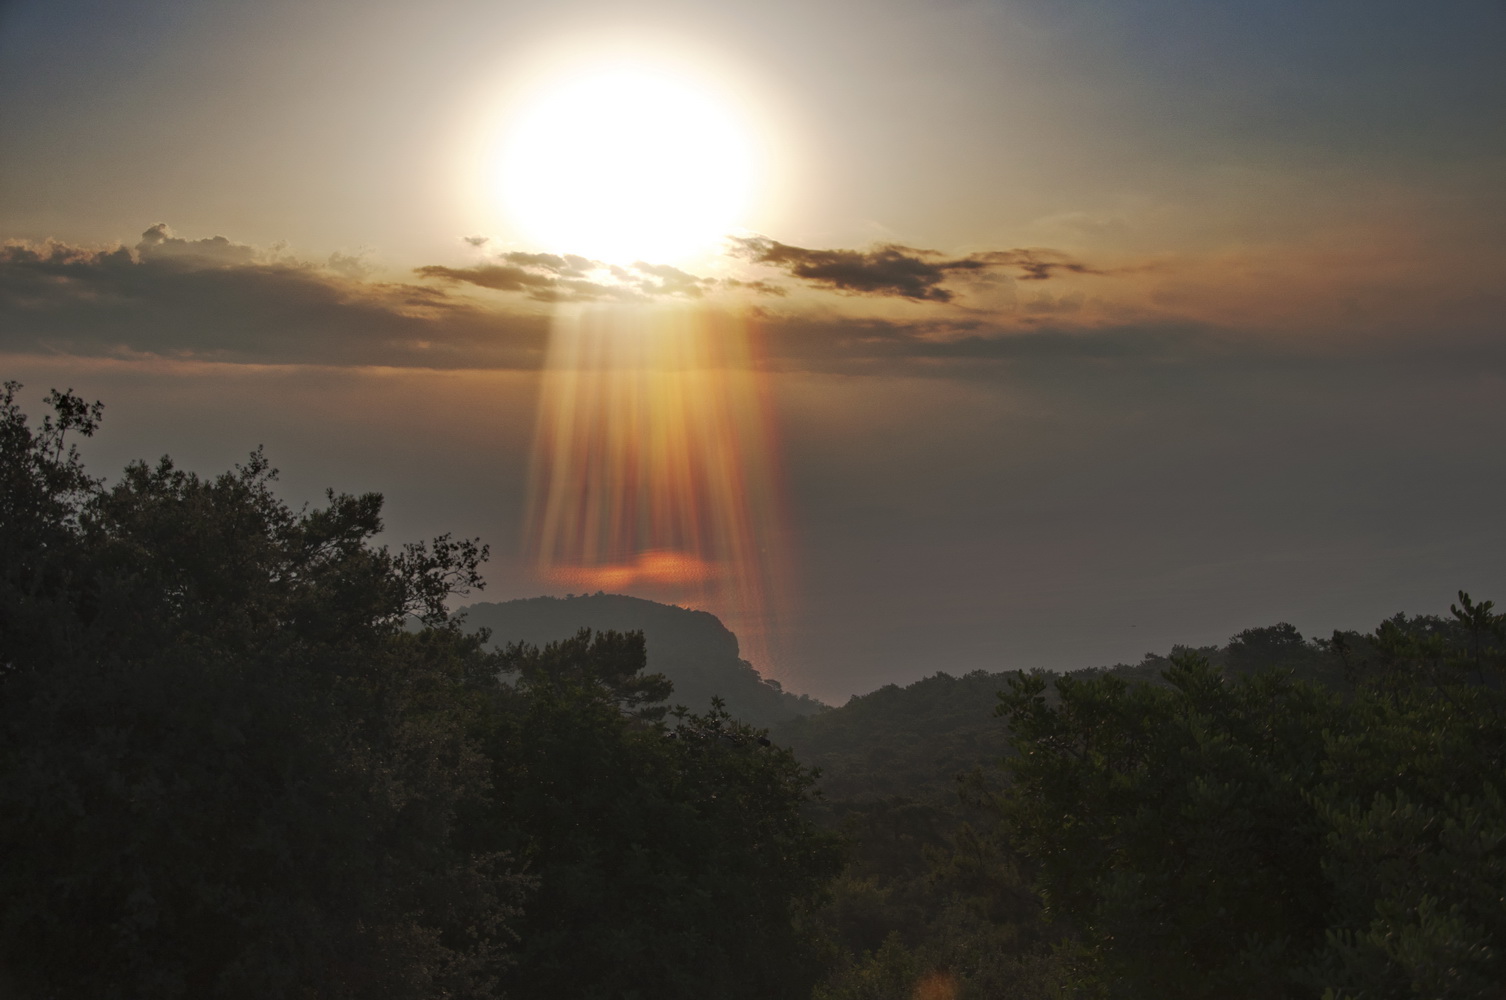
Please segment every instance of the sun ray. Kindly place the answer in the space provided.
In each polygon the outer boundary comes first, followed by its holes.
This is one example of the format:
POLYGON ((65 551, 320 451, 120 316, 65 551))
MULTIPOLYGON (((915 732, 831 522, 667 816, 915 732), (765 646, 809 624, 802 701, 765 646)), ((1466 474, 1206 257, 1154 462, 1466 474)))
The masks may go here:
POLYGON ((778 670, 773 660, 788 588, 781 495, 772 423, 750 324, 728 314, 691 306, 620 305, 565 307, 556 316, 541 392, 524 541, 540 577, 551 585, 630 592, 714 611, 739 636, 744 656, 766 670, 778 670))

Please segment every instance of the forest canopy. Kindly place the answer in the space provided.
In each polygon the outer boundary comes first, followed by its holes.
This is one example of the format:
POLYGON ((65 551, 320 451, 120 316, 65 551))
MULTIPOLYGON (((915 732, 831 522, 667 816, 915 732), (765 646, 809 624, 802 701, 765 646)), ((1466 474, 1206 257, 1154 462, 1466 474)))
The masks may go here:
POLYGON ((992 998, 1494 998, 1506 976, 1506 616, 1460 592, 1447 617, 1395 615, 1373 631, 1309 640, 1287 623, 1243 630, 1223 645, 1067 674, 977 672, 888 687, 766 732, 737 721, 718 698, 699 715, 674 708, 670 681, 649 671, 643 632, 584 629, 558 642, 494 646, 449 610, 451 598, 480 586, 484 545, 447 536, 393 550, 379 545, 381 496, 327 493, 323 505, 293 509, 275 495, 276 473, 260 452, 215 478, 138 461, 110 485, 87 472, 74 445, 99 427, 101 406, 55 391, 40 425, 30 424, 8 382, 0 398, 0 996, 26 997, 433 998, 490 997, 973 1000, 992 998), (831 767, 824 800, 812 761, 831 767))
POLYGON ((392 551, 379 545, 381 496, 328 493, 324 506, 293 510, 274 495, 275 472, 261 454, 209 480, 161 462, 131 464, 113 486, 87 474, 73 442, 97 429, 102 409, 67 392, 50 394, 51 413, 33 428, 7 382, 0 399, 0 853, 0 992, 39 997, 475 997, 567 991, 573 997, 807 996, 816 973, 795 924, 839 863, 834 844, 799 814, 812 778, 789 754, 719 711, 662 722, 645 705, 669 693, 664 678, 645 674, 642 635, 584 633, 569 642, 492 652, 445 609, 447 597, 480 585, 481 544, 448 536, 392 551))
POLYGON ((1229 647, 1234 657, 1276 656, 1288 667, 1229 677, 1193 651, 1172 657, 1160 684, 1130 683, 1112 673, 1051 679, 1039 674, 1013 677, 999 707, 1013 735, 1003 815, 1016 847, 1035 864, 1045 908, 1077 929, 1087 960, 1088 980, 1110 997, 1288 996, 1465 998, 1498 996, 1506 966, 1506 616, 1460 592, 1450 618, 1396 616, 1369 636, 1343 632, 1307 645, 1290 627, 1242 632, 1229 647), (1324 655, 1339 668, 1341 683, 1324 687, 1297 678, 1299 670, 1324 655))

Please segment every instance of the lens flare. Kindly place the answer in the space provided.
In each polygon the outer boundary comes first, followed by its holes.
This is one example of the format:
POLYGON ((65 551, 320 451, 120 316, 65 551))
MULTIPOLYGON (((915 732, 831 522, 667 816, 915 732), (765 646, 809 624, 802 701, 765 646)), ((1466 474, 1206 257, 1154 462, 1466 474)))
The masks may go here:
POLYGON ((744 657, 770 671, 786 587, 783 520, 772 423, 749 324, 733 316, 687 306, 612 305, 574 307, 556 313, 542 385, 524 540, 541 578, 551 585, 623 592, 702 608, 717 614, 739 637, 744 657))

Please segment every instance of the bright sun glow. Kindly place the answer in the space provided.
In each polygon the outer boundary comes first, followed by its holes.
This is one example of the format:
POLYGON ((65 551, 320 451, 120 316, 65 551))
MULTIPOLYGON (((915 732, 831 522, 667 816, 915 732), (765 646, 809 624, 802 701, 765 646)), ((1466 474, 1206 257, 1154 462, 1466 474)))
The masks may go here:
POLYGON ((579 254, 615 263, 676 261, 709 248, 738 225, 749 208, 757 173, 757 156, 750 128, 709 88, 662 70, 619 66, 576 73, 545 86, 510 124, 493 182, 505 215, 528 241, 550 251, 579 254))

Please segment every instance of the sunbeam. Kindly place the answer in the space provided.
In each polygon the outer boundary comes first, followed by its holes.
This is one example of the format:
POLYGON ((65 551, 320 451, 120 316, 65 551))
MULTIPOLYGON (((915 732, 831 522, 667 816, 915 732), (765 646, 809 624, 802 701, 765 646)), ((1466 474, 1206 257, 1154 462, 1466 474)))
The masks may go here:
POLYGON ((556 586, 625 591, 714 611, 738 635, 745 658, 773 672, 780 609, 788 590, 781 497, 772 424, 748 322, 726 314, 687 306, 611 305, 563 309, 555 319, 546 372, 543 376, 524 541, 541 579, 556 586))

